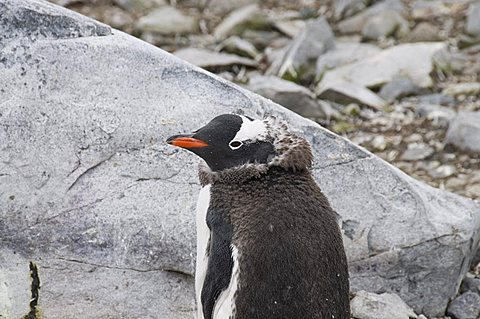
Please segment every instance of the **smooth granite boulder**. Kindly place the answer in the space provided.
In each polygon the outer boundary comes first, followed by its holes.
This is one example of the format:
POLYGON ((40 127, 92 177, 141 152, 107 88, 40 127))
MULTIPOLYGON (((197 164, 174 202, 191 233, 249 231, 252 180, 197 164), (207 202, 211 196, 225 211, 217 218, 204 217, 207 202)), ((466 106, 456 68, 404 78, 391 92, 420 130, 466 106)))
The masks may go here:
POLYGON ((315 158, 313 173, 341 218, 350 267, 352 291, 395 292, 418 313, 442 315, 466 271, 479 239, 480 209, 470 200, 428 186, 411 178, 377 157, 311 122, 263 98, 191 65, 155 47, 82 16, 39 0, 0 0, 0 318, 17 318, 36 311, 44 318, 190 318, 195 309, 193 287, 195 239, 194 209, 199 188, 196 157, 165 144, 165 138, 176 133, 195 130, 217 114, 235 112, 257 117, 273 114, 288 121, 291 126, 306 136, 313 146, 315 158), (36 291, 39 309, 31 309, 29 302, 36 291), (30 271, 30 262, 36 263, 38 271, 30 271))

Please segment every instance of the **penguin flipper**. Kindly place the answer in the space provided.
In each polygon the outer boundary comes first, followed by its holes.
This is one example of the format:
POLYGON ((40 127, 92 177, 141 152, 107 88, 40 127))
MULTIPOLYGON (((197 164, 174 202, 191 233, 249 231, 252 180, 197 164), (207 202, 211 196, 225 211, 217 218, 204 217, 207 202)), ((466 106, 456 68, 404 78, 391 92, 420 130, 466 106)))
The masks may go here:
POLYGON ((207 213, 207 224, 211 231, 210 246, 208 260, 208 266, 201 294, 204 319, 212 319, 215 304, 220 295, 229 285, 231 278, 233 266, 232 249, 231 241, 232 237, 233 227, 225 218, 226 214, 217 209, 210 207, 207 213))

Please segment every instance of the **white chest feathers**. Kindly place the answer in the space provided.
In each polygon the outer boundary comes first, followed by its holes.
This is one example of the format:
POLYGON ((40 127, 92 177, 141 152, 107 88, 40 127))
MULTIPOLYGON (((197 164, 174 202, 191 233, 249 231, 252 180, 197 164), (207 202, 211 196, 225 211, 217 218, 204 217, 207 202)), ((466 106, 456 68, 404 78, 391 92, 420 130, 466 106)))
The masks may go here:
POLYGON ((208 245, 210 238, 210 231, 206 222, 206 217, 210 200, 210 193, 211 185, 209 184, 201 189, 198 200, 196 210, 196 220, 197 242, 196 268, 195 275, 195 289, 197 305, 197 319, 204 319, 203 315, 201 299, 201 292, 207 271, 208 263, 207 250, 208 252, 208 245))

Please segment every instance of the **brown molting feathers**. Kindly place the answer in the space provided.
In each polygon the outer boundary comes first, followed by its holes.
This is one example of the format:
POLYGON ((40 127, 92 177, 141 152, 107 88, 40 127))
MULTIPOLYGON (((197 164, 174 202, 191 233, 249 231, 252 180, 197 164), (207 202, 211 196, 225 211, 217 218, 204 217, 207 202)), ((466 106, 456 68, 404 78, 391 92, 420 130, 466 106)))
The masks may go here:
POLYGON ((254 178, 266 173, 270 167, 280 167, 286 170, 290 170, 295 172, 310 169, 313 161, 313 156, 310 145, 306 139, 289 131, 287 124, 273 116, 270 116, 263 121, 266 129, 266 133, 257 139, 273 143, 276 153, 276 155, 266 164, 250 163, 214 172, 205 164, 200 164, 199 176, 202 186, 219 181, 234 184, 241 183, 249 179, 254 178))
POLYGON ((313 159, 313 155, 309 144, 306 139, 291 132, 285 122, 278 119, 273 116, 271 116, 264 120, 267 131, 266 139, 274 145, 277 155, 267 164, 270 166, 278 166, 286 169, 290 169, 294 171, 298 171, 311 168, 313 159))

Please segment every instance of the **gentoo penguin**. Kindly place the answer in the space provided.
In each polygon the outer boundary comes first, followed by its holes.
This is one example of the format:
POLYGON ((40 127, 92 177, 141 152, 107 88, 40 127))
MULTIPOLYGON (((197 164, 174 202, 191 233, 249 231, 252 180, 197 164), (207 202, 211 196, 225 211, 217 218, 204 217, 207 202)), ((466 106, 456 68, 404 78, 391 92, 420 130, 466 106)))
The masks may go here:
POLYGON ((198 319, 303 319, 322 318, 349 319, 349 285, 346 257, 335 213, 314 180, 310 172, 313 157, 310 146, 304 138, 289 131, 286 124, 272 117, 265 120, 255 120, 245 116, 226 114, 214 118, 205 126, 190 134, 175 135, 167 139, 167 143, 189 150, 202 158, 207 165, 201 165, 199 174, 202 187, 197 208, 197 247, 196 288, 198 311, 198 319))

